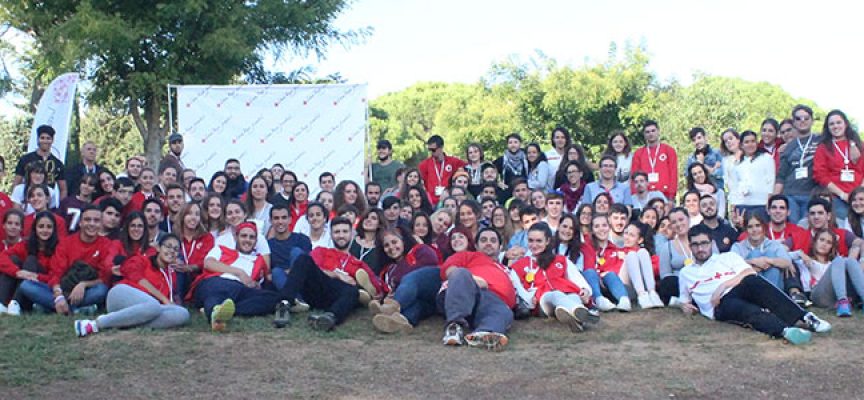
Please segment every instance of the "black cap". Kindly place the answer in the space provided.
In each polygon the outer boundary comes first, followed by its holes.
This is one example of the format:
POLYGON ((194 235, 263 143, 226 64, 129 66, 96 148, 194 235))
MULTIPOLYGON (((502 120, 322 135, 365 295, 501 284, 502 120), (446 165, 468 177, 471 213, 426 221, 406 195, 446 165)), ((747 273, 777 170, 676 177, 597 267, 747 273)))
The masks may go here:
POLYGON ((183 141, 183 136, 178 133, 172 133, 168 138, 168 143, 171 143, 175 141, 183 141))

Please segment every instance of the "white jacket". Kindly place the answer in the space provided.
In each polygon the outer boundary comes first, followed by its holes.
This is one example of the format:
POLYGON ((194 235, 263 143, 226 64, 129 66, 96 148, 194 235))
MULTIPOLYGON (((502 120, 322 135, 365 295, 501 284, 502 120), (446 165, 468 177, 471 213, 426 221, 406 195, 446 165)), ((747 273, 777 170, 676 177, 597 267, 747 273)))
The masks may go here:
POLYGON ((773 192, 776 174, 774 159, 771 155, 764 153, 753 159, 745 156, 729 170, 727 184, 729 188, 728 202, 733 205, 750 206, 765 206, 769 197, 773 192))

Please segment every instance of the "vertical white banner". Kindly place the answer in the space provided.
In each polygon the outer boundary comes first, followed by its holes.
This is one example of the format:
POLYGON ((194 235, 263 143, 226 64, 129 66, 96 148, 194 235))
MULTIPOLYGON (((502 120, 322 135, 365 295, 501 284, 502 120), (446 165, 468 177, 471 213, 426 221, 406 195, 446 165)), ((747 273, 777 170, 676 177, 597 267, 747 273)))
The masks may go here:
POLYGON ((52 149, 52 154, 65 163, 66 150, 68 145, 69 129, 77 86, 79 78, 77 73, 66 73, 54 79, 40 98, 34 118, 28 145, 28 152, 35 151, 38 146, 38 137, 35 130, 42 125, 51 125, 56 132, 52 149))
POLYGON ((259 170, 280 162, 287 170, 292 171, 313 190, 317 187, 318 176, 325 171, 334 173, 338 180, 354 180, 362 185, 367 119, 366 85, 261 85, 239 86, 177 86, 177 117, 179 133, 184 136, 185 149, 182 157, 185 165, 207 180, 217 171, 222 170, 227 159, 234 158, 240 160, 243 173, 249 178, 259 170))

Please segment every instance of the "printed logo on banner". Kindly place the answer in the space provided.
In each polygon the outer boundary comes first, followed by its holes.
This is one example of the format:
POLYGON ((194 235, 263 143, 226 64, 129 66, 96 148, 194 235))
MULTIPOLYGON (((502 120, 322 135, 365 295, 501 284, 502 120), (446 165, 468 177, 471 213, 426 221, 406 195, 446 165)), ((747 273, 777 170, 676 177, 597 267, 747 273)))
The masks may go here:
POLYGON ((198 126, 205 120, 206 116, 202 114, 197 120, 193 121, 190 125, 185 127, 185 129, 182 127, 180 128, 185 130, 181 133, 185 135, 194 133, 196 127, 198 126))
MULTIPOLYGON (((335 150, 332 150, 324 156, 320 158, 312 165, 307 169, 310 171, 314 171, 322 167, 335 152, 335 150)), ((308 172, 307 174, 304 174, 304 176, 308 176, 308 172)))
POLYGON ((190 108, 192 104, 196 102, 199 98, 207 95, 213 86, 209 85, 199 92, 187 102, 186 103, 186 108, 190 108))
POLYGON ((206 143, 208 139, 215 134, 222 131, 227 124, 231 121, 233 117, 232 115, 228 115, 226 118, 216 125, 206 134, 201 138, 201 143, 206 143))
POLYGON ((320 138, 320 142, 323 142, 322 143, 333 134, 333 133, 342 128, 342 126, 352 117, 349 115, 347 115, 341 120, 326 133, 321 137, 320 138))
POLYGON ((321 115, 322 114, 318 113, 309 121, 301 127, 299 129, 297 134, 290 137, 289 140, 293 142, 294 140, 299 138, 303 136, 309 129, 312 125, 320 119, 321 115))
POLYGON ((362 150, 359 150, 349 160, 345 161, 339 169, 340 173, 351 167, 351 163, 352 165, 357 159, 359 157, 363 154, 362 150))
POLYGON ((355 86, 349 86, 347 90, 342 93, 337 99, 333 101, 333 105, 336 106, 347 96, 355 91, 357 87, 355 86))
POLYGON ((232 139, 232 143, 236 144, 239 140, 247 136, 254 131, 257 126, 264 119, 264 115, 260 116, 254 121, 249 125, 241 130, 239 135, 238 135, 232 139))
MULTIPOLYGON (((265 143, 265 141, 270 139, 273 135, 283 130, 283 126, 287 125, 290 120, 293 119, 293 115, 289 114, 284 119, 280 121, 272 128, 268 132, 265 136, 260 138, 260 143, 265 143)), ((291 142, 294 139, 289 138, 291 142)))
POLYGON ((236 96, 243 86, 239 86, 235 87, 231 90, 223 97, 217 102, 216 107, 219 108, 229 99, 236 96))
POLYGON ((64 78, 59 79, 56 86, 56 89, 54 90, 52 99, 55 104, 59 104, 64 103, 68 101, 71 94, 70 87, 78 82, 78 76, 69 75, 64 78))
POLYGON ((274 102, 274 107, 279 107, 280 104, 286 99, 290 97, 293 97, 297 91, 297 89, 295 88, 291 88, 290 90, 286 90, 284 94, 274 102))
POLYGON ((353 130, 348 138, 348 141, 351 142, 359 135, 363 133, 365 133, 365 128, 366 130, 365 124, 364 124, 353 130))
POLYGON ((249 99, 245 102, 246 107, 250 107, 254 102, 258 98, 263 95, 272 87, 272 83, 260 87, 262 88, 254 92, 254 96, 249 99))
POLYGON ((271 152, 265 159, 259 162, 258 162, 253 166, 252 171, 258 171, 271 165, 271 161, 275 155, 275 152, 271 152))
POLYGON ((304 99, 303 104, 305 106, 324 89, 324 86, 321 86, 314 88, 312 92, 304 99))
POLYGON ((196 164, 193 169, 197 171, 202 169, 211 163, 217 155, 217 153, 215 152, 211 152, 209 156, 205 159, 196 164))

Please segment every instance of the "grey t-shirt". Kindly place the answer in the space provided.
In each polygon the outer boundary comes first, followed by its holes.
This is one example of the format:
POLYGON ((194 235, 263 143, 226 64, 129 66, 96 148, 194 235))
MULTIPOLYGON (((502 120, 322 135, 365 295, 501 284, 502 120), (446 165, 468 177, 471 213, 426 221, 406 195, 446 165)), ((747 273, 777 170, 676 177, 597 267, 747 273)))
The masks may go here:
POLYGON ((788 143, 780 158, 780 164, 776 182, 784 184, 783 194, 790 195, 809 195, 816 184, 813 178, 813 162, 816 149, 821 142, 822 135, 811 134, 807 137, 801 137, 788 143), (806 167, 808 171, 806 178, 796 179, 796 169, 801 166, 806 167))
POLYGON ((371 169, 372 180, 381 185, 382 191, 396 186, 397 183, 395 175, 396 171, 401 168, 404 168, 404 164, 395 160, 386 166, 379 163, 372 164, 371 169))

